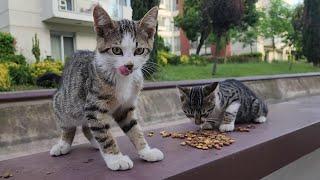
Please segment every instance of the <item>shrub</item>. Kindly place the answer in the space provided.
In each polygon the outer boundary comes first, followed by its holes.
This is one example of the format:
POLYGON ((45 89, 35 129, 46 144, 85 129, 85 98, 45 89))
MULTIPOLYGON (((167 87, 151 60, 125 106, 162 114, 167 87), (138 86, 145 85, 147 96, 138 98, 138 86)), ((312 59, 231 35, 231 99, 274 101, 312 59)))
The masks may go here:
POLYGON ((188 64, 189 62, 189 57, 185 55, 182 55, 180 58, 181 65, 182 64, 188 64))
POLYGON ((191 55, 189 58, 189 64, 194 65, 207 65, 209 61, 208 59, 202 56, 196 55, 191 55))
POLYGON ((0 32, 0 56, 11 55, 13 55, 15 52, 15 41, 14 37, 10 34, 8 33, 0 32))
MULTIPOLYGON (((260 53, 252 53, 250 54, 244 54, 231 56, 226 58, 226 63, 240 63, 257 62, 261 62, 262 60, 262 54, 260 53)), ((220 64, 224 63, 224 58, 222 57, 217 57, 219 58, 215 58, 214 61, 220 64)))
POLYGON ((0 56, 0 63, 14 63, 22 65, 26 65, 27 64, 26 59, 23 55, 18 55, 10 54, 8 55, 0 56))
POLYGON ((33 78, 37 78, 42 75, 49 72, 54 73, 58 75, 62 75, 63 65, 61 61, 53 61, 55 62, 49 61, 43 61, 41 62, 32 64, 31 67, 31 73, 33 78))
POLYGON ((170 51, 170 47, 166 46, 164 42, 164 40, 161 36, 157 35, 156 36, 156 43, 157 41, 156 47, 158 50, 159 51, 164 51, 169 52, 170 51))
POLYGON ((172 65, 177 65, 181 63, 180 58, 180 56, 175 55, 171 54, 168 58, 168 63, 172 65))
POLYGON ((157 57, 158 61, 159 64, 164 66, 168 64, 168 59, 170 56, 170 54, 166 51, 158 51, 157 57))
POLYGON ((33 78, 31 74, 31 70, 29 65, 20 65, 13 63, 9 63, 8 66, 10 78, 12 84, 21 85, 34 84, 34 82, 33 78))
POLYGON ((32 38, 32 52, 35 58, 37 63, 40 61, 40 54, 41 56, 39 41, 37 34, 36 33, 34 38, 32 38))
POLYGON ((11 85, 10 82, 9 72, 8 68, 6 64, 0 64, 0 91, 4 91, 9 89, 11 85))
POLYGON ((50 72, 46 73, 38 78, 37 78, 36 82, 37 86, 45 87, 47 88, 51 88, 58 87, 61 77, 61 76, 58 75, 54 73, 53 73, 50 72))

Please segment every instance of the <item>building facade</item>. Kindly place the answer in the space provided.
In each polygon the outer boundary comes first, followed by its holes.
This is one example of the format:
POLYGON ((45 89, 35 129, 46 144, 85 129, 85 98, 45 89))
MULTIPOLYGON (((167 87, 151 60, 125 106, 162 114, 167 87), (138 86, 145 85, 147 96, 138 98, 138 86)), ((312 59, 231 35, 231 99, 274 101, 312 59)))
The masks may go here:
POLYGON ((158 22, 158 35, 162 37, 164 40, 165 44, 169 47, 172 52, 176 54, 180 54, 180 33, 179 28, 175 27, 174 24, 174 17, 178 15, 179 12, 178 7, 178 0, 161 0, 160 3, 159 7, 158 22))
POLYGON ((41 58, 45 58, 49 56, 55 59, 59 59, 63 61, 67 58, 70 57, 75 50, 83 49, 94 50, 96 45, 96 41, 95 34, 93 30, 93 21, 92 12, 94 5, 98 3, 105 8, 113 19, 120 19, 124 18, 128 19, 132 19, 132 11, 130 3, 130 0, 30 0, 26 1, 16 0, 0 0, 0 31, 11 33, 15 38, 17 43, 16 46, 17 52, 23 54, 30 61, 35 61, 31 51, 32 47, 32 38, 37 34, 40 41, 41 58))

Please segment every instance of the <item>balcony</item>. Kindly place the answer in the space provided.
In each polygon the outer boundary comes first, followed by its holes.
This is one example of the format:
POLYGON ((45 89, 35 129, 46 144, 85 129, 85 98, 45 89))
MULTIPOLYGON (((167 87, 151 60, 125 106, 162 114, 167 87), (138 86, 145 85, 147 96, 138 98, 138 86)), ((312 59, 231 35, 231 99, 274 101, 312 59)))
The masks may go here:
POLYGON ((67 24, 88 26, 92 26, 93 19, 92 16, 92 12, 93 8, 96 4, 100 4, 104 9, 106 9, 109 14, 113 19, 117 20, 125 18, 130 20, 132 15, 132 10, 130 6, 130 0, 43 0, 42 3, 42 7, 41 18, 43 22, 50 22, 63 24, 67 24))

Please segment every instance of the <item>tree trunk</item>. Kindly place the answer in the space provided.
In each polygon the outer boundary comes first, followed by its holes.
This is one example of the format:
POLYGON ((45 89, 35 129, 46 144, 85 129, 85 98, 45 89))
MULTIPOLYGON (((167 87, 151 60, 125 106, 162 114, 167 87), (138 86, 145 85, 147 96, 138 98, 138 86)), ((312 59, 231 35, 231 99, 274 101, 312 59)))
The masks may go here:
POLYGON ((275 38, 273 35, 272 39, 272 43, 273 55, 273 59, 272 59, 274 62, 275 58, 275 48, 276 50, 275 43, 275 38))
POLYGON ((200 41, 196 51, 196 53, 198 56, 201 50, 201 48, 207 38, 209 34, 209 32, 206 28, 206 30, 203 30, 201 33, 200 41))

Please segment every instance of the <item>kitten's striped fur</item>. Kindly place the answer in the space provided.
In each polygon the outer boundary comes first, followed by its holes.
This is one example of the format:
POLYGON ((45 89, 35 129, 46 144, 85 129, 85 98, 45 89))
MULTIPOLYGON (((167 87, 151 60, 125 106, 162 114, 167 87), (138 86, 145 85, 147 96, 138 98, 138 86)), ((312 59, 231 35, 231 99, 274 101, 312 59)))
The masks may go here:
POLYGON ((258 122, 260 123, 265 122, 268 111, 266 103, 258 97, 249 88, 239 81, 231 79, 205 86, 201 86, 189 88, 179 87, 181 96, 182 108, 187 116, 195 119, 195 123, 202 126, 205 129, 211 129, 214 127, 219 127, 220 131, 230 131, 234 130, 234 122, 258 122))
POLYGON ((164 159, 161 151, 157 149, 150 149, 145 139, 137 118, 135 111, 138 96, 142 87, 143 79, 141 68, 149 57, 149 54, 153 47, 153 38, 156 26, 157 13, 158 8, 154 8, 149 11, 142 20, 138 21, 120 20, 122 21, 113 21, 105 11, 100 6, 96 6, 93 13, 94 17, 95 29, 97 33, 97 52, 83 51, 76 52, 71 60, 66 64, 63 73, 61 85, 54 97, 53 104, 58 126, 62 129, 61 139, 58 144, 54 145, 50 152, 51 155, 58 156, 69 152, 75 133, 77 126, 82 126, 82 130, 85 136, 91 143, 95 147, 99 148, 102 155, 105 160, 108 167, 113 170, 125 170, 133 167, 133 163, 128 156, 123 155, 110 131, 110 123, 105 119, 105 115, 109 115, 113 117, 115 121, 129 138, 137 150, 141 158, 147 161, 156 161, 164 159))

